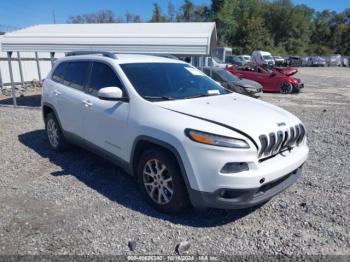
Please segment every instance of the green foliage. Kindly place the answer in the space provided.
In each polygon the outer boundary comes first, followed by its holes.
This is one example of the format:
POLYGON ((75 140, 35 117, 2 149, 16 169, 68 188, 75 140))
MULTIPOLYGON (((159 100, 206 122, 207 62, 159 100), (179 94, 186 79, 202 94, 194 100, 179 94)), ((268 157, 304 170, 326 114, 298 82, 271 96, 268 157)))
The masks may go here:
MULTIPOLYGON (((350 8, 338 13, 333 11, 326 10, 317 12, 305 5, 294 5, 291 0, 212 0, 210 5, 196 5, 190 0, 184 0, 183 4, 177 9, 171 0, 168 0, 168 9, 166 14, 162 13, 161 7, 157 3, 153 4, 152 16, 149 22, 199 22, 216 21, 219 45, 232 47, 235 53, 250 53, 254 50, 260 49, 270 51, 274 54, 285 55, 314 55, 337 54, 335 53, 350 55, 350 8)), ((124 18, 116 17, 112 11, 107 10, 94 13, 69 17, 68 23, 103 23, 126 22, 141 22, 140 16, 127 12, 124 18)))

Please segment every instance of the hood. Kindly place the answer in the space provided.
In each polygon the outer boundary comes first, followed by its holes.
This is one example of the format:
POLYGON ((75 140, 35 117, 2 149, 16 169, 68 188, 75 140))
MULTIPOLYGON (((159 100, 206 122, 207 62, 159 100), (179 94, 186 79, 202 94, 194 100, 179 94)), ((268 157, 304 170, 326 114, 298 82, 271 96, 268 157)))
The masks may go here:
POLYGON ((287 76, 291 76, 297 73, 298 71, 297 69, 293 68, 284 68, 276 67, 275 69, 283 74, 287 76))
POLYGON ((262 89, 262 85, 259 83, 255 81, 246 79, 242 79, 238 80, 232 83, 239 86, 240 86, 244 88, 254 88, 258 91, 262 89))
POLYGON ((234 93, 230 94, 214 96, 200 98, 158 102, 158 105, 166 109, 207 120, 217 122, 217 123, 237 129, 251 137, 259 144, 259 136, 263 134, 267 134, 288 128, 292 126, 301 123, 299 119, 290 113, 274 105, 246 96, 234 93), (282 122, 286 124, 283 128, 278 126, 278 123, 282 123, 282 122))

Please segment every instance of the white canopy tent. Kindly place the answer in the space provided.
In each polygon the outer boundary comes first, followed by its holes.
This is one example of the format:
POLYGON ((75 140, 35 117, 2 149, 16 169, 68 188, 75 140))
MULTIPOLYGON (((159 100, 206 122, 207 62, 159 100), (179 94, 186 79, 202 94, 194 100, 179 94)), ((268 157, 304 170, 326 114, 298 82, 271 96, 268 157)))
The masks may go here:
POLYGON ((37 65, 39 80, 41 80, 40 66, 38 52, 50 52, 51 64, 53 64, 55 53, 60 53, 74 51, 107 51, 120 53, 170 54, 188 56, 206 56, 210 55, 216 46, 217 36, 215 23, 114 23, 112 24, 60 24, 38 25, 5 34, 1 40, 1 51, 7 52, 9 71, 11 80, 14 103, 16 105, 14 81, 11 59, 13 51, 17 53, 17 58, 19 66, 19 71, 23 76, 21 64, 20 52, 35 52, 35 57, 37 65))
POLYGON ((116 23, 112 24, 61 24, 39 25, 27 28, 10 33, 5 34, 2 40, 2 51, 31 51, 62 52, 80 50, 84 50, 93 51, 93 50, 123 53, 150 53, 188 55, 209 55, 212 49, 216 44, 216 30, 215 23, 116 23))

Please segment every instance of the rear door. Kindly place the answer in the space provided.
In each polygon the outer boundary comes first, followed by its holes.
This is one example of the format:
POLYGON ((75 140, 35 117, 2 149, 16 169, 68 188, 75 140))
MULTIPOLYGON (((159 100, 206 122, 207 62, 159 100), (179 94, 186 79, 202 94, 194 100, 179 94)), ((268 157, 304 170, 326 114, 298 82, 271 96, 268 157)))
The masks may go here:
POLYGON ((60 121, 64 130, 68 132, 79 136, 84 138, 84 131, 82 127, 82 115, 84 107, 85 88, 90 70, 91 62, 87 61, 73 61, 67 63, 65 67, 63 78, 58 86, 57 90, 57 109, 60 121))
POLYGON ((127 144, 126 140, 127 136, 128 126, 129 102, 119 101, 112 101, 102 100, 97 97, 98 90, 105 87, 120 87, 123 91, 123 95, 127 97, 127 93, 114 68, 110 65, 106 63, 97 61, 93 62, 90 79, 87 90, 89 105, 84 112, 83 123, 84 128, 88 141, 109 152, 117 156, 126 160, 126 152, 125 148, 127 144))

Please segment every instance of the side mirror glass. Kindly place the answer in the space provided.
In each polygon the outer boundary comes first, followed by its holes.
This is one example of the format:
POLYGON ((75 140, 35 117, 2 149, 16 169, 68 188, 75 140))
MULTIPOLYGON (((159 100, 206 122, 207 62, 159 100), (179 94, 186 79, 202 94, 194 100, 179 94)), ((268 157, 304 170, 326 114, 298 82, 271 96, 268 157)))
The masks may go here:
POLYGON ((125 100, 125 97, 123 97, 123 91, 118 87, 104 87, 106 88, 101 88, 98 92, 97 96, 102 100, 106 100, 115 101, 125 100))

